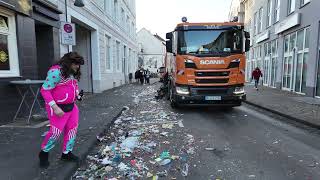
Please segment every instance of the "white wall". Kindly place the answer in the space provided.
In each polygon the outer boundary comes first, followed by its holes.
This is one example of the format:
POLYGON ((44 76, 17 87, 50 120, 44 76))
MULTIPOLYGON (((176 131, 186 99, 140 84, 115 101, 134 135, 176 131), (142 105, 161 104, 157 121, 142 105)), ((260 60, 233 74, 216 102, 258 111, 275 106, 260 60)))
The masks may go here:
MULTIPOLYGON (((68 0, 68 13, 69 23, 73 18, 88 26, 87 28, 91 30, 92 36, 91 34, 92 39, 91 43, 92 49, 93 79, 94 88, 95 92, 100 92, 124 84, 126 78, 130 72, 134 72, 137 67, 138 51, 136 32, 136 25, 135 0, 117 0, 117 6, 114 6, 114 0, 84 0, 85 4, 83 8, 73 6, 74 0, 68 0), (107 69, 106 66, 106 36, 111 37, 111 49, 110 54, 111 68, 107 69), (122 70, 124 51, 124 46, 126 46, 126 58, 127 66, 124 72, 122 70), (116 41, 120 42, 120 58, 116 58, 116 41), (124 9, 125 21, 121 21, 121 9, 124 9), (117 15, 114 14, 114 9, 117 8, 117 15), (117 63, 119 63, 120 68, 117 70, 117 63), (131 49, 131 56, 129 56, 129 49, 131 49)), ((65 7, 64 0, 59 0, 59 9, 64 12, 65 7)), ((61 45, 61 56, 65 53, 67 49, 65 45, 61 45)), ((60 16, 61 21, 65 21, 65 13, 60 16)))
POLYGON ((162 41, 161 41, 157 38, 149 31, 144 28, 137 33, 137 36, 139 47, 143 49, 143 53, 140 53, 140 55, 144 60, 144 69, 148 69, 152 72, 156 73, 158 68, 162 66, 163 66, 164 62, 165 53, 165 46, 162 41))

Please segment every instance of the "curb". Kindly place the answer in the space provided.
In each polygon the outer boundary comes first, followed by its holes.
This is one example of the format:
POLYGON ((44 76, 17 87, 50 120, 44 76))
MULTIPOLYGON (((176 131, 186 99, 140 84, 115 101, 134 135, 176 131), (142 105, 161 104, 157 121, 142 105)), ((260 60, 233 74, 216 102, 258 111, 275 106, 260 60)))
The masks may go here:
POLYGON ((267 111, 283 117, 288 119, 288 121, 292 120, 298 123, 314 128, 320 130, 320 125, 319 125, 312 123, 309 122, 292 116, 285 114, 275 110, 270 109, 265 107, 249 101, 245 100, 244 103, 248 104, 253 106, 267 111))
MULTIPOLYGON (((65 173, 63 176, 63 177, 57 179, 63 179, 68 180, 72 179, 72 177, 75 172, 86 159, 87 156, 95 145, 96 145, 97 141, 96 136, 95 136, 89 140, 88 145, 89 143, 89 148, 83 153, 80 156, 80 163, 76 164, 74 164, 72 168, 70 168, 69 172, 65 173)), ((100 130, 102 131, 95 133, 98 134, 106 133, 114 123, 115 122, 117 118, 119 118, 126 109, 126 108, 123 107, 117 115, 112 118, 111 122, 105 125, 103 129, 100 130)))

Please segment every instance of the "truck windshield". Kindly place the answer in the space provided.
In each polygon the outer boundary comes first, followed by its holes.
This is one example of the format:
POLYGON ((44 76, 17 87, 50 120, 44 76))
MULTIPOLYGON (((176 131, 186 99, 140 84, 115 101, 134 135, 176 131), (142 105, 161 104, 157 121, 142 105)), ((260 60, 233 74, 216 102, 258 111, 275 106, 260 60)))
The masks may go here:
POLYGON ((178 31, 178 54, 182 54, 202 55, 200 54, 222 56, 229 55, 233 53, 241 53, 243 44, 242 31, 237 29, 238 30, 200 30, 178 31))

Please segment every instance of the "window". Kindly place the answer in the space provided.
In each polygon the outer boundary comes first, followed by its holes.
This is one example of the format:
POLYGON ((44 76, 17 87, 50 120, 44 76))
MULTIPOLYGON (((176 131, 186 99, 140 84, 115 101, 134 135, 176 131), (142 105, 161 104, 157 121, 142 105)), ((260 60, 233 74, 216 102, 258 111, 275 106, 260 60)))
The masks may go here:
POLYGON ((187 54, 198 55, 202 54, 221 55, 225 56, 229 54, 236 53, 241 53, 243 44, 243 37, 241 29, 236 30, 232 29, 225 29, 223 30, 216 30, 198 31, 194 30, 186 31, 179 31, 178 44, 178 50, 179 54, 187 54))
POLYGON ((111 37, 110 37, 106 35, 105 39, 106 37, 105 51, 106 49, 105 55, 106 63, 105 65, 107 70, 110 70, 111 68, 111 47, 110 45, 111 41, 111 37))
POLYGON ((131 73, 132 71, 132 52, 131 48, 129 48, 128 57, 128 72, 131 73))
POLYGON ((126 73, 127 65, 127 47, 125 46, 123 46, 123 59, 122 63, 123 61, 122 66, 122 72, 125 73, 126 73))
POLYGON ((132 22, 131 26, 132 32, 131 30, 133 36, 135 33, 135 27, 133 22, 132 22))
POLYGON ((114 9, 113 15, 115 20, 118 21, 118 0, 114 0, 114 7, 113 11, 114 9))
POLYGON ((272 22, 272 0, 268 0, 268 5, 267 9, 268 7, 267 12, 267 27, 271 26, 272 22))
POLYGON ((121 22, 123 26, 124 28, 125 26, 125 13, 123 8, 121 8, 121 22))
POLYGON ((130 20, 129 16, 127 16, 126 23, 126 28, 128 33, 130 33, 130 20))
POLYGON ((292 14, 290 13, 294 12, 295 8, 295 0, 288 0, 288 14, 292 14))
POLYGON ((280 19, 280 0, 275 0, 275 13, 274 17, 275 21, 273 22, 278 22, 280 19))
POLYGON ((258 25, 257 27, 258 19, 258 14, 257 11, 254 15, 254 34, 257 34, 258 32, 258 25))
POLYGON ((0 9, 0 62, 0 77, 12 77, 19 76, 19 68, 17 46, 16 38, 15 19, 14 15, 9 12, 7 12, 4 10, 0 9))
POLYGON ((290 90, 301 93, 306 93, 306 78, 308 65, 307 63, 309 55, 309 27, 285 36, 285 51, 284 56, 283 79, 283 85, 284 89, 290 90))
POLYGON ((118 41, 116 41, 116 64, 117 68, 116 66, 117 70, 120 70, 120 60, 121 62, 120 55, 120 42, 118 41))
POLYGON ((259 12, 259 16, 258 29, 258 33, 260 33, 262 31, 263 23, 262 19, 263 15, 263 8, 260 8, 259 12))
POLYGON ((111 5, 110 7, 112 1, 108 0, 105 0, 105 10, 109 15, 110 13, 110 9, 111 5))
POLYGON ((312 0, 301 0, 301 6, 302 6, 310 2, 312 0))

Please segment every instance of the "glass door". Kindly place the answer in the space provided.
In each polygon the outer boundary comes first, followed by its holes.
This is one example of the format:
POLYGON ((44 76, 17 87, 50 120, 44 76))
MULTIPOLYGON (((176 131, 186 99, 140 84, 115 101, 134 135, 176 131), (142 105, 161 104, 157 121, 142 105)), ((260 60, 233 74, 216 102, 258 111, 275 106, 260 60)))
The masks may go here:
POLYGON ((274 87, 276 87, 276 78, 277 68, 278 52, 278 42, 277 40, 273 40, 271 44, 271 48, 269 50, 271 49, 271 53, 270 70, 270 82, 269 86, 274 87))
POLYGON ((292 63, 291 65, 292 57, 292 52, 288 49, 290 49, 290 35, 286 35, 288 36, 285 36, 284 49, 284 55, 283 72, 283 89, 288 90, 290 90, 291 86, 291 75, 292 63))
POLYGON ((263 68, 264 72, 263 77, 263 81, 265 86, 269 86, 270 84, 270 42, 268 42, 264 44, 264 61, 263 66, 264 64, 263 68))
POLYGON ((306 87, 306 78, 307 66, 307 62, 309 55, 309 27, 304 29, 286 36, 285 39, 284 66, 283 64, 283 89, 286 90, 293 91, 299 93, 305 93, 306 87))

